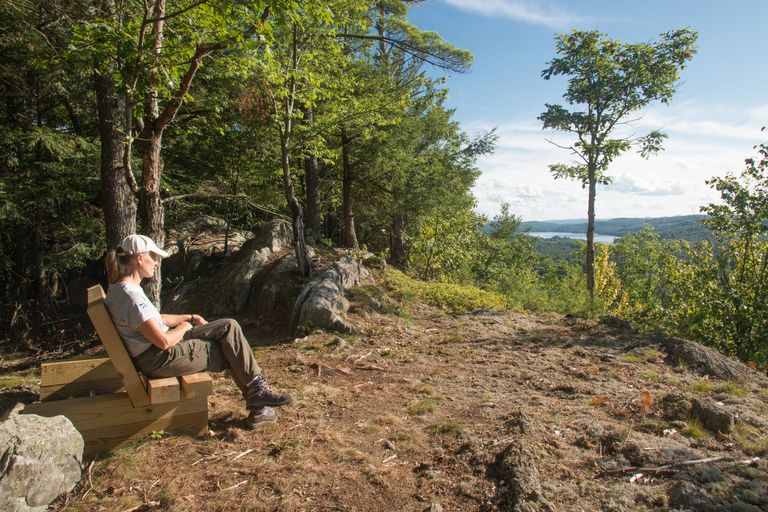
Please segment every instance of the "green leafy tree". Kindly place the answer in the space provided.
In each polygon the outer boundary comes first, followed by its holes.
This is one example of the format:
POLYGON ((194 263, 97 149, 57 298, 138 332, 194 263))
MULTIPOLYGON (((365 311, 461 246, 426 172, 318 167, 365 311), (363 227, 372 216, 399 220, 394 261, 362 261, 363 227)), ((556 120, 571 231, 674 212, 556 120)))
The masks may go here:
POLYGON ((630 121, 629 117, 653 101, 668 103, 675 92, 680 71, 695 54, 697 34, 689 29, 681 29, 662 34, 658 42, 629 44, 606 38, 605 34, 595 31, 576 31, 556 36, 556 51, 557 55, 541 73, 545 80, 561 75, 569 77, 567 90, 563 97, 568 107, 557 104, 546 104, 546 110, 539 117, 544 127, 574 134, 577 140, 569 146, 557 145, 570 151, 577 159, 574 163, 550 165, 550 169, 555 178, 568 178, 578 180, 588 191, 588 209, 586 265, 587 288, 592 297, 595 287, 594 264, 595 253, 594 244, 595 198, 597 184, 611 183, 607 171, 611 161, 635 145, 642 156, 646 157, 659 151, 666 134, 656 130, 637 138, 619 136, 616 132, 617 127, 630 121))
POLYGON ((764 365, 768 362, 768 145, 762 144, 757 147, 757 157, 747 159, 745 167, 739 176, 731 174, 713 178, 707 182, 721 194, 721 202, 703 207, 701 211, 710 215, 704 222, 712 231, 715 236, 714 249, 711 253, 711 268, 714 293, 706 298, 710 308, 709 314, 720 328, 714 332, 702 332, 709 342, 720 346, 746 360, 754 360, 764 365), (717 341, 711 338, 718 335, 717 341))
POLYGON ((0 228, 0 288, 2 294, 0 330, 15 340, 31 347, 38 343, 45 348, 51 348, 61 326, 57 321, 69 303, 63 285, 70 270, 80 267, 100 250, 101 227, 98 221, 98 178, 93 171, 96 162, 91 109, 87 75, 65 68, 63 58, 72 29, 71 18, 78 16, 77 6, 26 2, 0 2, 3 29, 0 33, 0 49, 4 62, 0 70, 0 228))

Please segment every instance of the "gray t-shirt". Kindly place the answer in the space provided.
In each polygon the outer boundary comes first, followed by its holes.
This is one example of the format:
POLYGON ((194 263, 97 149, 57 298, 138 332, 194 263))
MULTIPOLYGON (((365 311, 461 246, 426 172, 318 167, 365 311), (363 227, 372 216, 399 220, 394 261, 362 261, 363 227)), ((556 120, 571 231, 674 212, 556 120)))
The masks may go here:
POLYGON ((105 304, 111 315, 113 322, 125 345, 130 355, 134 358, 151 347, 151 342, 138 331, 138 326, 150 319, 154 318, 164 332, 170 329, 163 323, 160 313, 148 298, 141 287, 130 283, 119 282, 110 285, 106 295, 105 304))

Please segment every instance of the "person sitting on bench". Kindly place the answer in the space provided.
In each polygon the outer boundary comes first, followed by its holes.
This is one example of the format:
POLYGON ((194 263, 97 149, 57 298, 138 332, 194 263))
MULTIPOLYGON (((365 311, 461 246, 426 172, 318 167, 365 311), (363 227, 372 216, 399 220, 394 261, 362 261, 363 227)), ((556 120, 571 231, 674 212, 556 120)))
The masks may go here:
POLYGON ((160 314, 141 288, 141 279, 153 277, 158 261, 169 254, 156 246, 153 240, 143 235, 130 235, 123 240, 118 248, 108 251, 105 262, 110 285, 104 301, 116 328, 136 366, 147 377, 174 377, 205 371, 221 371, 229 369, 233 379, 242 392, 249 414, 245 424, 248 429, 262 423, 277 421, 277 414, 273 407, 288 405, 292 400, 290 395, 274 391, 268 385, 238 322, 232 319, 221 319, 208 322, 199 314, 160 314))

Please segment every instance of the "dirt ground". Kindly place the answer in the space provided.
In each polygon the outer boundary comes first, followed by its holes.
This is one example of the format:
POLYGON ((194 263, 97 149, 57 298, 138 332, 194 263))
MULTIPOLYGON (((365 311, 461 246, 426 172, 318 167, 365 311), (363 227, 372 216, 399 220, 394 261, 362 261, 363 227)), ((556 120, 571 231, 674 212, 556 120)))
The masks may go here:
POLYGON ((56 501, 52 510, 103 511, 171 510, 188 511, 426 511, 504 510, 629 511, 681 509, 751 511, 768 510, 768 472, 764 458, 768 447, 768 391, 759 380, 737 383, 705 379, 686 368, 667 365, 663 350, 649 338, 624 328, 551 314, 534 315, 481 311, 455 316, 423 305, 410 305, 407 314, 382 315, 364 307, 353 308, 351 318, 362 334, 348 336, 318 331, 297 339, 264 341, 255 331, 250 333, 257 357, 273 387, 293 394, 295 403, 279 410, 279 422, 250 431, 241 429, 245 413, 236 388, 226 374, 215 375, 209 435, 198 438, 169 436, 160 432, 108 456, 85 461, 83 479, 72 492, 56 501), (693 421, 670 420, 664 398, 672 392, 712 400, 737 417, 736 429, 728 435, 711 433, 693 421), (523 455, 518 475, 510 473, 503 454, 513 446, 523 455), (719 459, 661 471, 653 469, 666 464, 714 457, 719 459), (522 498, 529 508, 514 508, 522 498))

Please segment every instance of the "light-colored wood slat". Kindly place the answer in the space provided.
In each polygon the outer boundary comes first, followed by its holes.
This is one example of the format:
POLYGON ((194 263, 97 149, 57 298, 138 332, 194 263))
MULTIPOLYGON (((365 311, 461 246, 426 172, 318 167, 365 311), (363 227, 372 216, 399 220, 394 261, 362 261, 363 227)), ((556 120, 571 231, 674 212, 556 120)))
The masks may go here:
POLYGON ((151 404, 160 404, 180 401, 181 397, 180 384, 178 378, 174 377, 167 378, 149 379, 148 384, 151 404))
POLYGON ((99 284, 88 289, 88 305, 87 312, 98 333, 99 337, 104 345, 117 372, 122 376, 126 391, 134 406, 139 407, 151 404, 150 398, 144 383, 136 370, 104 304, 105 293, 99 284))
POLYGON ((100 356, 99 357, 70 359, 46 363, 41 363, 41 386, 53 386, 67 384, 77 380, 100 380, 121 377, 108 357, 100 356))
POLYGON ((208 373, 203 372, 199 373, 191 374, 179 377, 182 392, 184 397, 188 399, 199 397, 207 397, 213 393, 213 381, 211 377, 208 373))
POLYGON ((39 401, 45 401, 60 400, 69 398, 90 396, 116 392, 124 390, 123 382, 121 377, 118 375, 110 379, 94 380, 79 380, 65 384, 49 386, 41 386, 39 393, 39 401))
POLYGON ((40 402, 27 405, 22 413, 49 416, 65 415, 83 436, 86 445, 85 450, 86 454, 102 453, 114 447, 126 444, 137 438, 157 430, 163 430, 177 434, 193 434, 204 433, 207 429, 208 408, 207 401, 204 397, 167 404, 161 404, 137 408, 136 409, 125 392, 53 402, 40 402))
POLYGON ((151 405, 136 408, 131 406, 129 398, 125 392, 117 393, 50 402, 39 402, 27 405, 23 412, 45 416, 63 415, 69 418, 78 429, 88 430, 97 428, 136 423, 140 423, 163 417, 169 418, 175 414, 186 414, 203 411, 207 411, 207 400, 199 399, 186 400, 172 403, 151 405))
POLYGON ((195 436, 205 434, 208 430, 208 413, 206 411, 186 414, 178 414, 165 418, 157 419, 146 425, 138 424, 118 425, 88 430, 82 433, 85 445, 84 450, 84 455, 89 456, 101 453, 105 453, 117 447, 129 445, 137 439, 150 434, 154 431, 164 430, 175 435, 190 435, 195 436))

